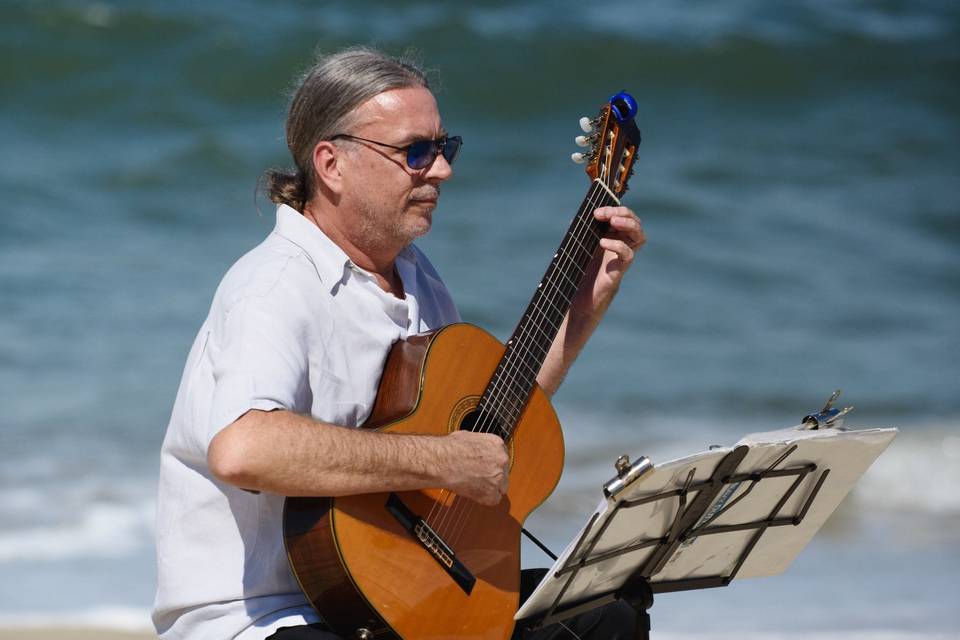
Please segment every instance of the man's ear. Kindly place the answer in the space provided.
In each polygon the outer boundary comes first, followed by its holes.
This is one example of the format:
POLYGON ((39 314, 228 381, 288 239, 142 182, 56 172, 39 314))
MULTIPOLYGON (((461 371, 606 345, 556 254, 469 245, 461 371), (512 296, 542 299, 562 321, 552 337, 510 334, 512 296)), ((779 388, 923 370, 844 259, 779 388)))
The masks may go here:
POLYGON ((319 183, 318 187, 325 188, 335 194, 339 195, 342 188, 342 176, 339 162, 342 157, 340 149, 330 141, 324 140, 317 143, 313 150, 312 159, 314 170, 319 183))

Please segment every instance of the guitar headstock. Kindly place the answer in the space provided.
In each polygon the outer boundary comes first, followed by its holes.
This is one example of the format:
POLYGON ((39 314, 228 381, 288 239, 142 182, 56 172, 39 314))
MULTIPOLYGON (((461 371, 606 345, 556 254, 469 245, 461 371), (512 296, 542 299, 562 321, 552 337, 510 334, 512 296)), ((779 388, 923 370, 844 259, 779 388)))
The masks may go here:
POLYGON ((576 137, 576 143, 581 147, 591 146, 590 152, 584 153, 573 153, 572 158, 575 162, 587 164, 585 170, 591 179, 600 181, 619 198, 627 189, 627 182, 632 174, 638 147, 641 141, 641 133, 634 120, 637 110, 637 104, 634 98, 624 90, 610 98, 595 119, 581 118, 580 125, 586 135, 576 137))

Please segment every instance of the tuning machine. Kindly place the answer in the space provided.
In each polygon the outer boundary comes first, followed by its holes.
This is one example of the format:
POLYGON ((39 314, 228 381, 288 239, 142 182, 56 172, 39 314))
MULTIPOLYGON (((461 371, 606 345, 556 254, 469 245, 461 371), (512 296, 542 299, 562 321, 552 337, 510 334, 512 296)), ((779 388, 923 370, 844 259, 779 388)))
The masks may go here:
MULTIPOLYGON (((574 141, 577 146, 584 148, 593 147, 597 136, 595 129, 596 121, 586 117, 581 117, 578 124, 585 135, 580 135, 575 137, 574 141)), ((593 152, 591 148, 591 151, 585 152, 574 152, 571 156, 572 161, 578 164, 582 164, 590 161, 593 152)))

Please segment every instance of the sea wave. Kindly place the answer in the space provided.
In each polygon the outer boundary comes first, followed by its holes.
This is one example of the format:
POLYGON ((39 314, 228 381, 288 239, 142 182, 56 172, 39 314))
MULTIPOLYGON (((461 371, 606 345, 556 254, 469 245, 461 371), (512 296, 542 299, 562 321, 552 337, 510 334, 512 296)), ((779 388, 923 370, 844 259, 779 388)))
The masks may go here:
MULTIPOLYGON (((858 422, 848 422, 849 429, 898 426, 900 432, 888 449, 876 460, 853 489, 849 507, 859 511, 906 513, 938 518, 960 516, 960 418, 943 421, 863 424, 858 422)), ((604 416, 571 415, 564 426, 567 443, 567 466, 560 490, 551 500, 552 508, 561 508, 566 501, 581 508, 585 502, 582 494, 598 494, 600 484, 613 476, 613 462, 621 452, 634 457, 645 455, 657 463, 706 449, 712 445, 731 445, 748 432, 767 431, 779 427, 757 421, 750 422, 737 431, 726 424, 711 427, 709 420, 672 418, 645 419, 642 429, 630 428, 630 421, 616 421, 604 416)))
MULTIPOLYGON (((316 47, 327 52, 348 44, 373 43, 400 52, 426 42, 431 52, 448 51, 443 84, 451 84, 450 99, 462 96, 486 106, 475 111, 502 117, 519 109, 539 119, 543 116, 543 100, 500 100, 501 95, 524 95, 529 69, 517 64, 517 57, 537 62, 538 75, 555 81, 557 87, 569 87, 572 74, 583 73, 594 79, 630 78, 652 87, 708 88, 735 98, 825 90, 825 95, 848 91, 870 77, 882 82, 906 74, 921 83, 927 79, 914 73, 919 60, 936 63, 946 69, 957 60, 952 42, 960 31, 960 16, 953 2, 914 3, 899 8, 809 0, 787 8, 756 1, 719 5, 706 2, 678 5, 660 4, 639 10, 623 0, 602 11, 585 11, 575 2, 475 7, 418 2, 377 3, 353 2, 272 6, 216 2, 198 4, 149 2, 128 5, 93 2, 12 3, 10 21, 32 35, 28 38, 11 37, 4 50, 22 62, 11 68, 11 86, 26 115, 45 111, 59 118, 73 116, 80 105, 92 117, 100 116, 112 125, 132 118, 139 128, 164 122, 179 127, 193 123, 210 108, 235 110, 275 103, 290 75, 316 47), (109 45, 126 47, 125 64, 108 57, 109 45), (139 69, 159 55, 165 62, 146 77, 139 69), (38 87, 28 81, 41 72, 47 81, 38 87), (173 90, 181 82, 191 88, 186 96, 173 90), (462 53, 472 50, 485 51, 479 57, 462 53)), ((562 99, 568 89, 542 98, 562 99)))
POLYGON ((920 432, 905 427, 888 450, 877 459, 857 486, 854 495, 859 506, 864 508, 898 512, 906 514, 926 514, 938 516, 957 516, 960 512, 960 429, 956 425, 944 425, 939 428, 928 428, 920 432))
MULTIPOLYGON (((0 563, 31 561, 57 561, 86 558, 120 558, 142 554, 153 545, 156 478, 153 474, 130 478, 125 491, 106 491, 110 478, 88 477, 83 484, 57 471, 59 458, 50 458, 45 477, 32 488, 24 486, 0 490, 0 506, 9 516, 0 529, 0 563), (51 495, 63 497, 61 511, 52 516, 47 507, 51 495)), ((657 463, 719 445, 731 445, 748 432, 768 430, 777 426, 755 422, 738 431, 725 427, 711 427, 709 421, 677 418, 646 419, 641 430, 612 417, 581 414, 565 416, 564 428, 567 444, 564 476, 545 509, 556 517, 575 519, 595 506, 601 484, 613 476, 613 461, 623 453, 635 458, 644 454, 657 463)), ((960 516, 960 427, 953 420, 934 423, 861 425, 857 427, 900 426, 900 434, 858 482, 845 506, 859 513, 913 514, 930 518, 948 518, 960 516)))
MULTIPOLYGON (((126 504, 104 504, 95 502, 79 506, 68 520, 46 525, 34 524, 16 528, 5 528, 0 533, 0 562, 59 561, 77 558, 118 558, 140 553, 152 546, 155 505, 150 501, 138 501, 126 504)), ((35 507, 38 517, 50 500, 39 500, 35 507)))
POLYGON ((409 0, 386 4, 353 0, 322 3, 292 3, 268 8, 253 2, 210 2, 199 4, 160 2, 144 2, 128 6, 102 2, 50 2, 42 12, 27 2, 28 15, 42 15, 61 24, 105 30, 135 27, 172 30, 176 27, 219 27, 218 34, 223 40, 225 27, 244 28, 253 26, 333 32, 353 36, 361 34, 381 40, 407 39, 412 31, 457 26, 459 37, 464 30, 488 37, 505 36, 528 39, 561 29, 576 29, 583 32, 619 33, 632 38, 653 37, 673 42, 700 41, 725 37, 752 35, 773 40, 797 40, 825 33, 844 34, 894 41, 914 41, 949 35, 956 24, 944 18, 956 18, 956 4, 948 2, 920 2, 897 6, 811 0, 774 7, 760 0, 746 0, 721 6, 701 0, 680 5, 660 4, 640 10, 629 0, 608 2, 602 11, 587 11, 575 0, 527 3, 523 6, 494 4, 469 6, 409 0), (366 5, 370 10, 356 10, 366 5))

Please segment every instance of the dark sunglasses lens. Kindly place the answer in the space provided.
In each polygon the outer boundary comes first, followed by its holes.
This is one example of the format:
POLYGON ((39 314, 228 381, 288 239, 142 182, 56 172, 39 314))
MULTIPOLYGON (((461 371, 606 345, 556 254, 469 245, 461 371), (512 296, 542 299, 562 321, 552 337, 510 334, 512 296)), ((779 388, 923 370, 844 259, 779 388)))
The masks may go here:
POLYGON ((460 136, 453 136, 440 142, 429 140, 415 142, 408 147, 407 158, 407 163, 410 168, 417 170, 429 167, 441 152, 448 164, 452 164, 458 155, 462 140, 460 136))
POLYGON ((452 165, 456 159, 460 150, 462 143, 462 138, 459 136, 454 136, 446 139, 444 143, 442 152, 448 164, 452 165))
POLYGON ((425 168, 433 162, 439 152, 438 146, 434 141, 428 140, 414 142, 408 147, 407 154, 407 163, 410 168, 417 170, 425 168))

